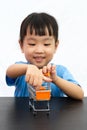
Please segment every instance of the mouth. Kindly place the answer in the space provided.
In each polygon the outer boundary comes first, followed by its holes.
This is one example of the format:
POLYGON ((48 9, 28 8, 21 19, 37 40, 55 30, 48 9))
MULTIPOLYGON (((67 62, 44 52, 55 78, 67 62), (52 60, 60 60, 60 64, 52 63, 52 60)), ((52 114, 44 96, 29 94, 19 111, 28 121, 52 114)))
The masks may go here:
POLYGON ((40 62, 41 63, 45 58, 45 56, 35 56, 32 58, 34 58, 36 62, 40 62))

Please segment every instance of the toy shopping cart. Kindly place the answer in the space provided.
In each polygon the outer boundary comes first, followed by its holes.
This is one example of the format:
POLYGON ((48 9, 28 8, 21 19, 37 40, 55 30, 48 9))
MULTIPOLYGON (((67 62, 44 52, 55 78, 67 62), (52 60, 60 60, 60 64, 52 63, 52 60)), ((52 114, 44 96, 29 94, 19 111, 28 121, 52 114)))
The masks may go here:
POLYGON ((33 114, 36 115, 38 111, 45 111, 47 114, 48 116, 50 112, 50 107, 49 102, 51 97, 51 93, 50 84, 49 82, 45 82, 47 83, 43 83, 39 90, 35 90, 35 87, 31 86, 28 84, 29 98, 29 104, 30 110, 33 110, 33 114))

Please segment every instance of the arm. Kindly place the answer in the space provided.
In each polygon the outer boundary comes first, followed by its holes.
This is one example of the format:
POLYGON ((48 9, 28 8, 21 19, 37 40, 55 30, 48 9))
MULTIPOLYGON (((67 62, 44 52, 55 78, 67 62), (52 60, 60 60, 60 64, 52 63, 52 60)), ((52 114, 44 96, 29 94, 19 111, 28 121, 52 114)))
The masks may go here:
POLYGON ((82 100, 84 96, 84 93, 81 87, 80 86, 73 83, 65 80, 57 76, 56 76, 54 81, 53 82, 58 86, 59 86, 62 91, 72 98, 80 100, 82 100))
POLYGON ((47 73, 45 72, 50 71, 51 77, 53 83, 57 85, 55 86, 58 86, 65 94, 74 99, 81 100, 83 99, 84 95, 84 93, 82 89, 79 85, 76 85, 76 84, 69 81, 65 80, 64 79, 59 77, 59 76, 56 75, 56 67, 52 65, 53 66, 49 65, 46 65, 48 66, 43 67, 43 73, 47 73))
POLYGON ((28 66, 28 64, 14 64, 10 66, 7 68, 6 74, 8 77, 15 78, 17 77, 25 74, 28 66))
POLYGON ((46 77, 42 74, 42 70, 38 69, 35 65, 29 64, 14 64, 10 66, 9 66, 6 72, 6 75, 11 78, 15 78, 20 76, 25 75, 25 78, 26 82, 35 87, 37 88, 35 89, 39 89, 39 88, 41 85, 43 81, 43 80, 47 80, 48 82, 53 81, 51 79, 46 77))

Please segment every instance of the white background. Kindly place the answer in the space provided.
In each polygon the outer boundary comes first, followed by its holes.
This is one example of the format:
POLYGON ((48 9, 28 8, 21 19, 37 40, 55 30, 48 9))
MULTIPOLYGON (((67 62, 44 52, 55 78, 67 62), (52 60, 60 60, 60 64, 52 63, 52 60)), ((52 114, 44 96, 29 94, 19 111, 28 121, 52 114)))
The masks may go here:
POLYGON ((33 12, 46 12, 54 16, 57 20, 59 24, 59 38, 60 42, 59 47, 56 54, 55 55, 54 60, 53 58, 54 63, 61 64, 65 65, 71 72, 74 76, 76 80, 80 83, 84 91, 86 97, 87 95, 87 63, 86 59, 87 53, 87 4, 86 0, 36 0, 0 0, 0 96, 14 96, 14 87, 10 87, 6 85, 5 79, 5 75, 7 67, 12 64, 16 61, 24 60, 24 57, 20 50, 18 42, 20 25, 23 19, 29 14, 33 12))

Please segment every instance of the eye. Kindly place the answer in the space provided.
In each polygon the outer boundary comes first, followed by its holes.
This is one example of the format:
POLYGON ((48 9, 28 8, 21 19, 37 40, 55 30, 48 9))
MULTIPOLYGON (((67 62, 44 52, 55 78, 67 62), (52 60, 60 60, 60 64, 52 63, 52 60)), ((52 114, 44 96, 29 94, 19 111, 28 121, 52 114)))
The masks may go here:
POLYGON ((34 43, 28 43, 28 45, 33 46, 37 45, 34 43))
POLYGON ((50 46, 52 44, 49 43, 45 43, 44 46, 50 46))

